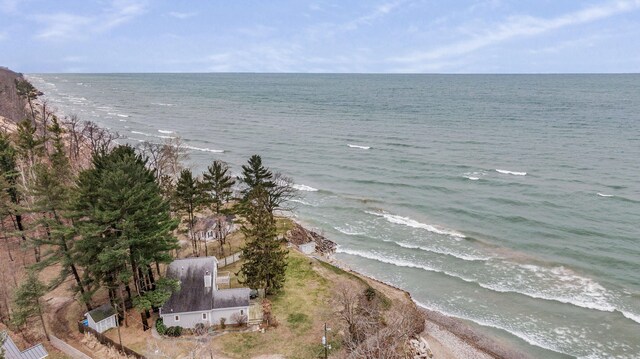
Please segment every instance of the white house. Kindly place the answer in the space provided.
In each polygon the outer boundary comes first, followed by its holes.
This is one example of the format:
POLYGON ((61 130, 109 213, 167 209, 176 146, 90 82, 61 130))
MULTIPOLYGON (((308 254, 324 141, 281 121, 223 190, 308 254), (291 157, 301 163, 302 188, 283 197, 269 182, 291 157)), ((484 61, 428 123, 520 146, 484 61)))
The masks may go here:
POLYGON ((218 289, 217 285, 218 273, 217 266, 219 261, 213 256, 208 257, 192 258, 176 260, 169 265, 166 277, 180 280, 180 290, 173 293, 169 299, 160 310, 160 315, 166 327, 177 326, 185 328, 194 328, 199 322, 207 326, 220 324, 220 319, 225 318, 225 324, 236 324, 236 319, 243 317, 245 322, 248 316, 250 302, 249 298, 250 288, 218 289))
POLYGON ((220 216, 213 216, 197 218, 193 226, 194 236, 197 240, 201 240, 205 241, 216 240, 220 233, 229 234, 237 229, 233 221, 235 217, 234 215, 222 215, 220 216), (219 225, 221 229, 217 229, 219 225))
POLYGON ((101 333, 109 329, 117 326, 116 312, 113 307, 109 304, 105 304, 101 306, 96 308, 85 314, 86 320, 87 320, 86 325, 91 328, 101 333))
POLYGON ((0 332, 0 337, 6 339, 2 345, 2 349, 4 350, 4 357, 7 359, 40 359, 48 357, 48 353, 41 343, 34 346, 21 352, 17 346, 6 332, 0 332))

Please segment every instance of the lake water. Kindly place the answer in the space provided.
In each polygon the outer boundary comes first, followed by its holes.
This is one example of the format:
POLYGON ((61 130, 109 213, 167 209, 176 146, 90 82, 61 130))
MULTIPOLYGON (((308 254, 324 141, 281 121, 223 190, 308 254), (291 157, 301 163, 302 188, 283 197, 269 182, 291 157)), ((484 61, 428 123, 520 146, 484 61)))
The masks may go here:
POLYGON ((324 75, 280 74, 48 74, 29 77, 63 113, 74 113, 118 132, 133 142, 144 140, 156 142, 179 135, 189 147, 193 169, 200 173, 214 158, 229 162, 236 173, 251 154, 260 154, 267 165, 294 178, 299 190, 294 216, 339 243, 337 258, 356 270, 410 291, 419 305, 470 321, 510 345, 542 358, 640 358, 640 75, 324 75))

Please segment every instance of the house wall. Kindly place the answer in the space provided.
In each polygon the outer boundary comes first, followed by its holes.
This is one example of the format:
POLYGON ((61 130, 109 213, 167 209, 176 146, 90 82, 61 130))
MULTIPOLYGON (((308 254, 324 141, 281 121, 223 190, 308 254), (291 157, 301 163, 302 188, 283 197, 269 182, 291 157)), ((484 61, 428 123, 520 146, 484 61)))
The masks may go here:
POLYGON ((114 316, 110 316, 112 317, 107 318, 95 324, 96 326, 96 330, 101 333, 111 328, 117 327, 116 326, 116 317, 114 316))
POLYGON ((199 311, 201 312, 180 313, 162 314, 161 316, 163 319, 164 324, 168 327, 173 326, 179 326, 185 328, 194 328, 196 324, 201 323, 206 325, 210 325, 210 311, 199 311), (207 313, 207 320, 202 320, 202 313, 207 313), (175 317, 177 314, 179 317, 179 321, 175 321, 175 317))
POLYGON ((237 324, 231 318, 235 312, 239 314, 242 309, 244 315, 248 316, 249 307, 240 307, 236 308, 219 309, 211 311, 206 311, 183 313, 161 314, 165 326, 169 327, 172 326, 180 326, 184 328, 195 328, 196 324, 201 323, 207 325, 219 325, 222 317, 226 318, 226 324, 237 324), (202 313, 207 313, 207 320, 202 320, 202 313), (175 315, 179 315, 179 321, 175 321, 175 315))
POLYGON ((88 327, 93 328, 91 329, 97 330, 96 324, 93 320, 91 316, 87 314, 86 316, 87 322, 88 327))
POLYGON ((222 317, 226 318, 225 324, 229 325, 230 324, 236 324, 236 322, 232 320, 231 316, 232 317, 235 312, 239 314, 242 309, 244 315, 248 317, 248 313, 249 307, 241 307, 237 308, 233 308, 217 309, 212 311, 211 316, 211 321, 212 325, 219 325, 222 317))

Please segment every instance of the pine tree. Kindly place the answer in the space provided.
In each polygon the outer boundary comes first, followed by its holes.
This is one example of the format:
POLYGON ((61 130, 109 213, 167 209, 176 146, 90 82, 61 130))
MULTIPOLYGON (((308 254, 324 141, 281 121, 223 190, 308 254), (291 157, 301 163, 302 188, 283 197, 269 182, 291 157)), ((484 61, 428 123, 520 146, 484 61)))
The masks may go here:
MULTIPOLYGON (((197 256, 199 256, 199 250, 194 231, 195 217, 195 213, 203 202, 204 194, 203 196, 202 186, 198 179, 193 177, 191 170, 185 169, 181 171, 176 187, 176 194, 175 192, 177 208, 187 215, 187 225, 188 225, 194 253, 197 256)), ((205 244, 205 251, 207 252, 206 242, 205 244)))
POLYGON ((203 187, 207 195, 205 196, 207 204, 209 204, 216 216, 216 226, 217 238, 220 242, 220 246, 221 254, 224 255, 224 246, 228 231, 223 228, 226 224, 226 219, 221 214, 231 212, 228 210, 224 210, 223 207, 229 200, 233 193, 232 189, 235 183, 233 177, 229 174, 230 170, 227 164, 216 159, 203 175, 203 187))
POLYGON ((0 175, 5 180, 6 192, 8 194, 12 204, 6 208, 11 211, 12 219, 15 225, 22 237, 23 242, 26 242, 26 237, 24 233, 23 217, 20 205, 22 197, 18 189, 18 179, 19 173, 16 161, 16 152, 8 136, 2 132, 0 132, 0 175))
POLYGON ((43 306, 41 302, 41 298, 46 292, 46 287, 38 278, 36 273, 31 270, 25 280, 17 289, 15 293, 14 303, 16 309, 14 313, 14 324, 20 327, 24 325, 28 319, 38 315, 41 322, 47 341, 49 337, 44 320, 43 313, 43 306))
POLYGON ((246 224, 241 228, 246 238, 246 243, 243 249, 243 264, 241 268, 245 284, 252 288, 263 288, 266 295, 278 290, 284 285, 286 267, 287 263, 286 259, 288 251, 282 247, 281 242, 277 239, 275 222, 272 214, 266 208, 265 202, 268 201, 268 193, 262 188, 258 187, 250 192, 246 200, 247 205, 245 213, 246 224))
POLYGON ((241 212, 247 208, 247 202, 249 198, 253 197, 252 192, 262 189, 265 193, 265 200, 263 204, 267 211, 271 213, 273 218, 273 212, 278 209, 282 209, 282 205, 291 198, 294 192, 291 179, 278 173, 274 174, 271 170, 263 165, 260 155, 253 155, 248 161, 247 165, 243 165, 242 177, 239 178, 244 187, 242 191, 241 208, 241 212))
MULTIPOLYGON (((61 272, 54 287, 63 282, 69 274, 73 275, 77 288, 81 295, 82 299, 86 299, 86 293, 76 264, 72 254, 75 232, 73 226, 65 221, 64 217, 69 206, 71 186, 73 179, 70 163, 66 155, 64 143, 62 136, 64 131, 60 126, 56 117, 54 116, 49 130, 52 136, 53 150, 49 157, 50 166, 41 163, 36 165, 34 184, 32 190, 34 201, 32 212, 46 214, 37 223, 45 228, 47 236, 33 239, 38 246, 46 245, 51 249, 46 258, 42 261, 38 267, 42 267, 57 263, 61 263, 61 272)), ((87 311, 92 309, 90 301, 85 301, 87 311)))
MULTIPOLYGON (((161 196, 159 187, 152 172, 146 168, 144 160, 129 146, 120 146, 107 153, 95 155, 93 161, 94 167, 79 174, 77 196, 73 203, 75 223, 82 238, 76 242, 75 250, 77 259, 85 269, 86 281, 93 285, 90 294, 101 285, 107 286, 112 302, 118 297, 124 309, 124 289, 131 298, 130 283, 139 296, 149 286, 146 284, 153 281, 151 267, 152 263, 166 263, 171 261, 170 251, 177 248, 177 240, 172 234, 178 223, 170 218, 168 201, 161 196)), ((124 325, 128 325, 126 315, 124 325)))

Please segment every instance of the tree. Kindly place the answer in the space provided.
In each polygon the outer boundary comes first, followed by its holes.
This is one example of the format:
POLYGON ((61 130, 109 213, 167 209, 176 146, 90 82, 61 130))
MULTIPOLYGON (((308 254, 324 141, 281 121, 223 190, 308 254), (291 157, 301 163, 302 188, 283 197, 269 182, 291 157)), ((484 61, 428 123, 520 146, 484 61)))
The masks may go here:
MULTIPOLYGON (((119 146, 104 154, 97 153, 93 159, 93 168, 80 172, 77 184, 77 195, 73 202, 73 217, 81 239, 76 242, 75 251, 77 260, 85 269, 85 281, 93 285, 90 294, 102 284, 108 288, 113 303, 118 297, 121 304, 120 308, 125 309, 124 289, 131 298, 131 282, 137 295, 142 294, 154 281, 151 268, 151 263, 167 263, 172 260, 170 251, 178 248, 177 240, 172 233, 177 226, 177 221, 171 219, 169 212, 169 203, 161 195, 153 174, 146 166, 144 159, 130 146, 119 146)), ((126 325, 128 325, 127 317, 123 313, 126 325)))
POLYGON ((241 210, 251 209, 251 206, 247 206, 248 199, 252 197, 251 193, 259 189, 264 192, 265 200, 263 204, 264 208, 271 214, 272 220, 274 211, 280 209, 285 209, 281 206, 293 196, 294 192, 291 179, 279 173, 273 174, 273 172, 262 164, 262 158, 258 155, 253 155, 248 161, 247 165, 243 165, 242 177, 239 178, 244 187, 242 191, 241 210))
POLYGON ((36 117, 35 112, 33 104, 33 101, 43 94, 39 91, 27 80, 23 79, 15 79, 15 85, 17 93, 19 96, 27 101, 31 111, 31 118, 34 122, 36 117))
MULTIPOLYGON (((52 136, 53 150, 49 157, 50 165, 40 164, 36 165, 34 184, 32 190, 34 201, 32 211, 46 215, 37 223, 46 228, 47 237, 35 238, 34 240, 38 246, 47 245, 50 249, 46 259, 39 266, 43 267, 56 263, 61 263, 61 272, 54 287, 61 283, 71 274, 76 282, 77 289, 80 293, 82 298, 86 300, 86 293, 76 265, 76 261, 73 256, 73 247, 75 232, 74 227, 65 221, 64 217, 69 207, 70 195, 73 178, 69 161, 65 151, 64 141, 62 136, 64 132, 57 119, 54 115, 49 130, 52 136)), ((92 309, 90 301, 84 301, 88 311, 92 309)))
POLYGON ((43 306, 41 302, 41 298, 46 292, 46 287, 38 278, 36 272, 30 271, 26 279, 18 288, 15 294, 14 305, 15 303, 15 310, 13 319, 15 325, 22 327, 29 319, 37 315, 40 319, 45 336, 49 341, 49 337, 44 320, 43 313, 43 306))
POLYGON ((229 200, 233 193, 233 188, 235 181, 229 173, 229 168, 227 164, 219 160, 215 160, 203 175, 203 187, 207 195, 206 202, 212 207, 212 211, 216 214, 216 226, 217 238, 220 242, 221 253, 224 254, 224 246, 228 232, 228 228, 226 218, 220 215, 223 213, 223 207, 229 200))
POLYGON ((26 237, 24 233, 23 217, 20 209, 21 195, 18 188, 18 181, 19 173, 16 161, 16 151, 9 138, 6 134, 0 132, 0 176, 2 176, 5 181, 5 188, 6 192, 9 196, 12 205, 7 207, 10 211, 16 227, 20 232, 22 237, 22 240, 26 242, 26 237))
POLYGON ((276 237, 276 226, 272 214, 266 208, 265 202, 268 201, 268 194, 263 188, 259 187, 252 191, 246 199, 245 218, 247 223, 243 225, 242 230, 247 241, 243 249, 243 257, 244 261, 240 271, 244 277, 244 283, 250 287, 264 289, 265 295, 278 290, 284 285, 285 276, 287 251, 276 237))
POLYGON ((136 309, 141 312, 141 316, 144 330, 149 328, 148 320, 150 316, 149 311, 154 308, 159 308, 169 299, 172 293, 180 289, 180 283, 178 280, 167 278, 161 278, 156 283, 156 289, 154 290, 148 291, 141 295, 133 299, 133 304, 136 309))
POLYGON ((0 359, 5 359, 5 355, 4 344, 6 340, 7 335, 6 332, 0 332, 0 359))
MULTIPOLYGON (((195 217, 195 213, 201 205, 203 201, 203 195, 202 186, 198 179, 193 177, 191 170, 187 169, 182 170, 176 186, 176 194, 175 192, 177 208, 187 215, 187 222, 195 256, 199 256, 199 250, 194 231, 195 217)), ((206 242, 205 244, 205 252, 206 250, 206 242)))

